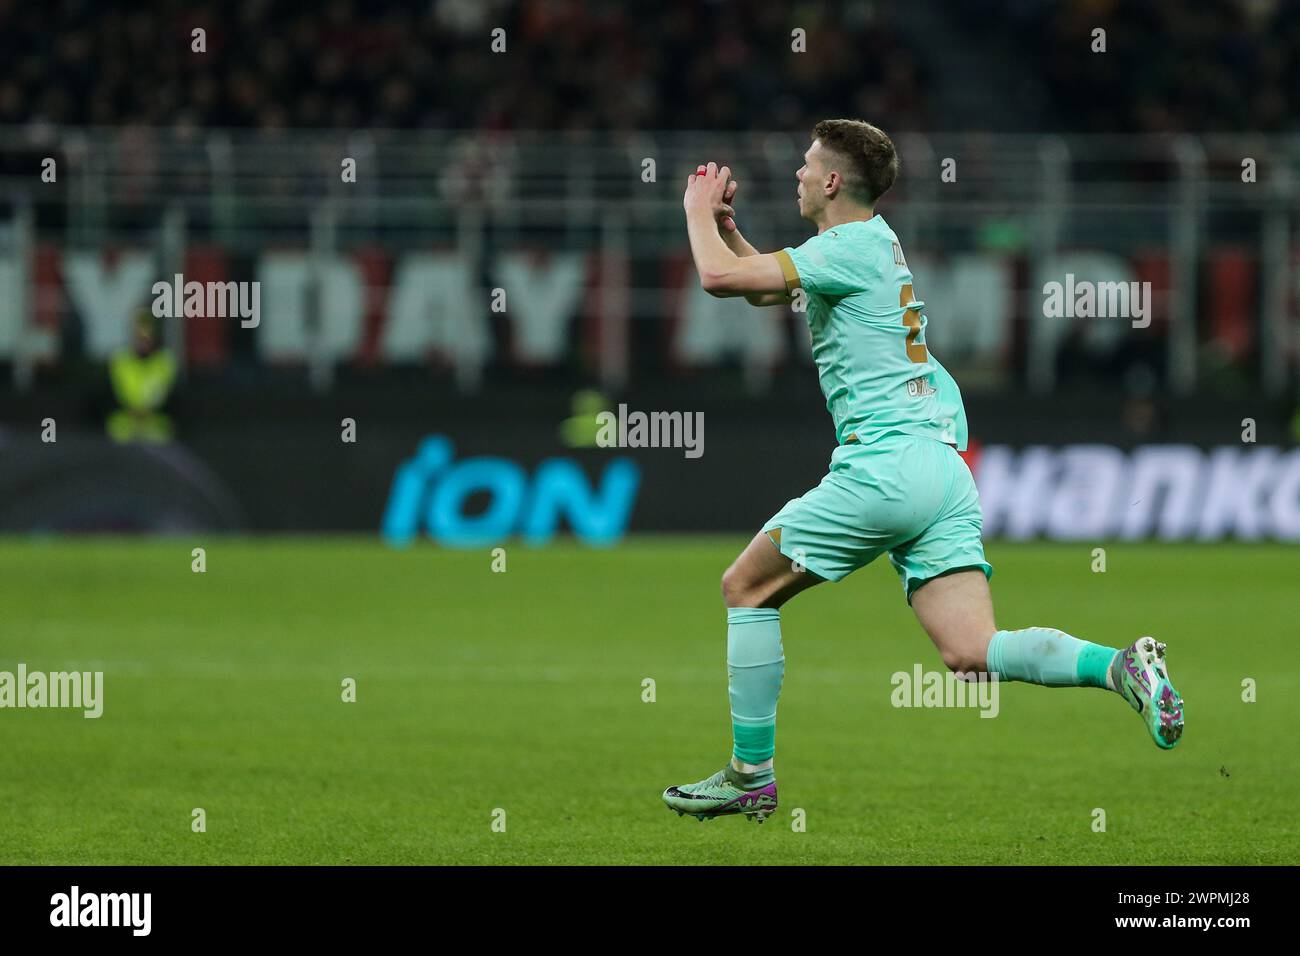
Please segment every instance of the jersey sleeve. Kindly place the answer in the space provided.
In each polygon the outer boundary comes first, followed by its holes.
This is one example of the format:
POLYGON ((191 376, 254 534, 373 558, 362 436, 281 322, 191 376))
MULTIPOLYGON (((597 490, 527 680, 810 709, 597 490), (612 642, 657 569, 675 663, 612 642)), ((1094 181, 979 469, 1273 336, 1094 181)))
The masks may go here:
POLYGON ((775 254, 782 267, 787 293, 793 294, 796 288, 802 288, 805 292, 832 295, 845 295, 864 290, 878 270, 858 245, 836 230, 830 230, 809 239, 799 247, 787 247, 775 254))

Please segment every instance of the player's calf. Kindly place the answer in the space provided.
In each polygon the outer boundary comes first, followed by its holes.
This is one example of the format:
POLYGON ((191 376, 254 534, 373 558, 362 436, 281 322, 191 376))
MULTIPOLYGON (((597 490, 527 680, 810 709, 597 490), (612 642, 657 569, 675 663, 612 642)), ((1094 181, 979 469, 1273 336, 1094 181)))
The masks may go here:
POLYGON ((912 606, 949 668, 960 674, 988 672, 1005 681, 1020 681, 1055 687, 1069 686, 1094 687, 1115 691, 1142 716, 1155 743, 1163 749, 1171 749, 1182 737, 1184 722, 1182 698, 1169 680, 1164 661, 1165 646, 1146 636, 1125 650, 1084 641, 1055 628, 1032 627, 1015 630, 996 630, 987 583, 983 573, 964 571, 931 580, 916 590, 912 606))
POLYGON ((936 647, 946 667, 957 674, 978 674, 987 670, 987 650, 996 629, 990 592, 986 576, 979 570, 965 570, 932 579, 918 588, 913 594, 912 605, 918 619, 936 647))
POLYGON ((671 787, 662 793, 665 803, 680 814, 690 813, 700 819, 736 814, 762 818, 776 806, 776 787, 773 769, 776 711, 784 673, 779 607, 789 597, 821 579, 795 571, 767 536, 759 533, 723 576, 722 587, 727 606, 727 656, 730 707, 733 727, 733 758, 723 770, 697 783, 671 787))

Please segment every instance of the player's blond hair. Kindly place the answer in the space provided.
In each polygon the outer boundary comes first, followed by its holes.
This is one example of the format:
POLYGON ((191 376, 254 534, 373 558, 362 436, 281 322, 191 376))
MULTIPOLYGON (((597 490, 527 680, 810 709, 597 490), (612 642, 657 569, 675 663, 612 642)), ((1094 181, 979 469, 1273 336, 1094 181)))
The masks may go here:
POLYGON ((831 150, 846 161, 845 187, 851 197, 866 205, 873 205, 893 184, 899 172, 899 159, 892 140, 879 128, 862 120, 848 119, 829 119, 818 122, 813 130, 813 137, 821 142, 823 148, 831 150))

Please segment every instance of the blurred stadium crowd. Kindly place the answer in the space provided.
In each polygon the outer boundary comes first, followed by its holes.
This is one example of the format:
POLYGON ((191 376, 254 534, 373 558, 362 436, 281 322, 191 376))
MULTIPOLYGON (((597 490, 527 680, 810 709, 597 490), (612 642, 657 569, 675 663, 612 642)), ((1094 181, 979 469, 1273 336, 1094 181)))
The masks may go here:
POLYGON ((806 3, 787 7, 730 0, 593 4, 567 0, 330 0, 321 7, 257 0, 232 3, 146 4, 68 0, 39 4, 0 1, 0 123, 258 127, 396 127, 558 129, 799 129, 827 114, 907 116, 910 129, 957 128, 980 122, 979 116, 936 115, 935 84, 965 81, 946 73, 953 45, 978 46, 992 62, 1004 54, 1028 59, 1027 83, 1009 91, 1025 129, 1068 127, 1077 131, 1282 130, 1295 124, 1294 93, 1300 85, 1300 4, 1271 0, 1210 0, 1201 4, 1159 0, 979 0, 933 5, 882 2, 806 3), (815 39, 815 55, 784 58, 781 70, 770 69, 775 54, 788 50, 795 26, 815 39), (1107 53, 1083 60, 1065 53, 1088 44, 1097 25, 1107 28, 1107 53), (490 30, 505 28, 510 57, 483 57, 490 30), (191 30, 207 30, 205 58, 190 54, 191 30), (926 31, 932 20, 949 28, 926 31))
POLYGON ((0 55, 8 67, 0 81, 0 123, 195 125, 199 127, 400 127, 558 129, 803 128, 826 112, 905 113, 924 121, 925 97, 915 54, 890 23, 897 14, 875 3, 812 4, 794 13, 774 5, 733 2, 578 3, 571 0, 429 0, 421 3, 384 0, 331 0, 320 6, 252 0, 167 6, 63 0, 49 4, 0 3, 0 55), (761 66, 777 51, 789 51, 794 25, 817 35, 816 56, 790 57, 788 75, 761 66), (509 56, 485 57, 491 29, 504 27, 509 56), (191 30, 207 30, 205 58, 190 53, 191 30))
POLYGON ((951 5, 954 12, 970 24, 1005 30, 1029 59, 1027 72, 1041 77, 1051 105, 1044 128, 1061 128, 1079 132, 1278 132, 1297 129, 1296 93, 1300 88, 1300 5, 1292 0, 1207 0, 1203 2, 1171 2, 1167 0, 979 0, 951 5), (1069 53, 1091 43, 1092 30, 1100 25, 1106 28, 1106 53, 1083 60, 1069 53))

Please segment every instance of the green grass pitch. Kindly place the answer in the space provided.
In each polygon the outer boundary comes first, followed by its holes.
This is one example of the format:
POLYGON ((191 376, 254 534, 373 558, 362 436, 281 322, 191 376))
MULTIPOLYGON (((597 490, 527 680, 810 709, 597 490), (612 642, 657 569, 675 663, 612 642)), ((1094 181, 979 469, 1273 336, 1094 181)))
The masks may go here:
POLYGON ((1169 642, 1172 673, 1187 701, 1188 733, 1175 752, 1159 752, 1127 705, 1102 691, 1003 685, 998 718, 982 720, 975 711, 891 707, 893 672, 942 668, 885 561, 797 597, 782 613, 787 669, 777 734, 781 809, 761 827, 733 818, 702 823, 670 813, 659 801, 662 788, 713 773, 729 753, 724 617, 717 580, 746 537, 635 538, 608 552, 562 544, 538 551, 507 543, 507 572, 492 573, 490 551, 390 550, 371 538, 0 540, 0 670, 104 670, 106 704, 98 721, 67 710, 0 710, 0 864, 586 864, 976 864, 1282 864, 1296 860, 1300 657, 1294 629, 1300 550, 1278 545, 1108 545, 1106 573, 1091 573, 1092 545, 990 544, 1000 625, 1052 625, 1101 643, 1126 644, 1146 633, 1169 642), (206 547, 207 573, 191 572, 191 547, 206 547), (1258 701, 1242 702, 1242 679, 1257 681, 1258 701), (206 811, 206 833, 191 832, 192 809, 206 811), (340 700, 346 677, 357 680, 356 703, 340 700), (656 701, 642 702, 643 679, 654 678, 656 701), (1093 832, 1094 808, 1106 811, 1106 832, 1093 832), (505 810, 505 833, 491 828, 496 809, 505 810))

